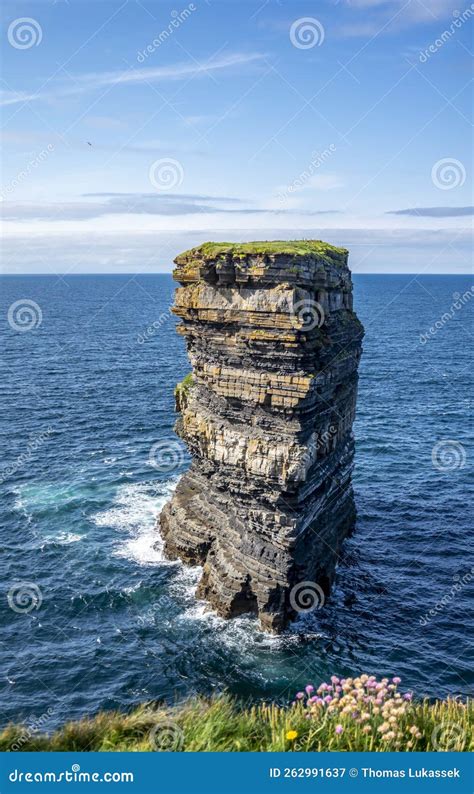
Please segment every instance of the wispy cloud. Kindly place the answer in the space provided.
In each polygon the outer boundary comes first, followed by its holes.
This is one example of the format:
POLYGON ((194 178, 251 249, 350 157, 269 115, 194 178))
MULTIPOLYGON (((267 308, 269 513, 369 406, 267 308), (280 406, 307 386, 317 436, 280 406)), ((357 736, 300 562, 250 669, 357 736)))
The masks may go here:
POLYGON ((84 197, 105 198, 125 197, 132 200, 139 197, 144 199, 159 200, 165 198, 169 201, 179 201, 185 199, 196 201, 202 201, 223 202, 228 203, 232 202, 237 203, 243 203, 243 199, 235 197, 206 195, 200 194, 173 194, 169 193, 160 195, 151 192, 145 193, 119 192, 91 192, 80 194, 84 197))
POLYGON ((265 212, 264 210, 246 207, 230 208, 222 206, 218 199, 213 200, 194 196, 149 196, 145 194, 130 194, 105 195, 102 200, 45 203, 23 202, 3 202, 0 206, 0 214, 5 220, 28 221, 34 220, 57 221, 85 220, 113 215, 145 215, 178 216, 195 214, 228 213, 239 213, 244 214, 265 212))
POLYGON ((343 0, 343 5, 347 12, 347 20, 338 26, 338 35, 349 37, 364 37, 396 32, 417 25, 438 24, 459 8, 459 0, 429 0, 429 2, 422 2, 418 0, 343 0))
POLYGON ((28 92, 0 91, 0 105, 10 105, 27 101, 40 100, 52 100, 60 97, 71 96, 90 92, 110 86, 162 83, 194 78, 230 70, 236 67, 240 69, 247 65, 263 62, 267 56, 263 53, 253 52, 254 53, 236 52, 216 57, 201 63, 194 61, 181 62, 173 65, 156 67, 134 68, 119 71, 95 72, 78 75, 73 75, 73 79, 68 82, 58 79, 51 91, 34 93, 28 92))
POLYGON ((396 215, 400 215, 420 217, 456 217, 469 216, 474 214, 474 206, 465 206, 463 207, 439 207, 417 208, 410 208, 390 211, 385 214, 396 215))
MULTIPOLYGON (((25 222, 30 221, 50 221, 54 222, 79 221, 115 215, 133 216, 142 215, 164 216, 168 218, 190 215, 250 215, 260 216, 266 213, 273 215, 299 215, 301 211, 290 208, 255 207, 252 201, 233 197, 190 194, 116 193, 83 193, 81 198, 92 200, 44 203, 3 201, 0 205, 0 217, 7 221, 25 222)), ((305 216, 327 215, 338 214, 337 210, 312 211, 304 212, 305 216)))
POLYGON ((377 230, 363 229, 312 227, 297 230, 283 226, 242 229, 224 228, 218 231, 191 227, 186 222, 186 230, 138 230, 131 234, 115 230, 111 231, 65 232, 60 234, 40 233, 32 226, 30 234, 25 236, 22 230, 5 238, 3 259, 9 272, 28 273, 67 273, 70 269, 71 273, 112 272, 169 272, 172 268, 172 260, 181 251, 210 239, 219 240, 291 239, 304 238, 325 239, 334 244, 349 248, 351 267, 354 273, 367 272, 396 272, 417 273, 420 269, 420 259, 432 264, 426 272, 467 272, 466 262, 473 243, 468 232, 459 233, 454 241, 451 229, 437 232, 420 229, 406 231, 381 228, 377 230))

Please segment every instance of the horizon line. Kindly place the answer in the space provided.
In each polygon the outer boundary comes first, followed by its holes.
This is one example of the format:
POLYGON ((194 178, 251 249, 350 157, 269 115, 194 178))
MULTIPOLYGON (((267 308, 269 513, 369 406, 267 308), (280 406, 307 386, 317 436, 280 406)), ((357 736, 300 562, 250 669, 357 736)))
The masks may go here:
MULTIPOLYGON (((47 276, 53 278, 87 276, 148 276, 173 275, 173 270, 168 271, 146 272, 122 272, 118 271, 108 272, 80 272, 76 273, 64 272, 53 273, 49 272, 40 272, 36 273, 28 272, 14 272, 8 273, 0 271, 0 277, 30 276, 34 277, 39 276, 47 276)), ((450 272, 422 273, 415 271, 406 272, 394 271, 357 271, 351 270, 351 275, 391 275, 424 277, 441 276, 472 276, 472 270, 457 272, 450 272)))

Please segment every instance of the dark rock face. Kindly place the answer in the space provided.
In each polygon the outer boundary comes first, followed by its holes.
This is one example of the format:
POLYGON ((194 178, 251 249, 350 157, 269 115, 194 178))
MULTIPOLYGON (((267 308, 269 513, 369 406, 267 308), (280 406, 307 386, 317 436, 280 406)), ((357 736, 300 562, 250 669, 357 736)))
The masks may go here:
POLYGON ((177 391, 177 407, 181 414, 175 428, 190 450, 194 461, 159 518, 167 556, 204 566, 198 592, 225 618, 249 612, 259 616, 262 627, 278 633, 295 614, 322 604, 333 579, 341 543, 354 525, 355 512, 351 481, 354 445, 352 433, 363 328, 352 309, 352 286, 346 251, 315 240, 294 243, 208 244, 177 257, 174 278, 180 282, 173 311, 183 320, 179 330, 185 338, 194 378, 177 391))

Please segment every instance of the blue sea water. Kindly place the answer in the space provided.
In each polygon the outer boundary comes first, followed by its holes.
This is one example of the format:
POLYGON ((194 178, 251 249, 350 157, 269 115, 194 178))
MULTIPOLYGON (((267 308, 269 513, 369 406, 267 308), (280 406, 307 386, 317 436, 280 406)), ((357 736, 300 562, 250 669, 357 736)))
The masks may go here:
POLYGON ((354 484, 358 512, 357 529, 345 546, 334 592, 323 609, 303 616, 283 638, 263 635, 250 617, 225 623, 193 598, 200 570, 164 560, 154 521, 190 459, 184 454, 177 469, 159 472, 148 460, 152 446, 173 437, 174 384, 189 370, 184 347, 168 309, 175 289, 170 275, 5 277, 1 278, 2 388, 1 440, 2 444, 0 528, 0 722, 41 717, 46 727, 105 708, 124 707, 154 699, 176 700, 190 694, 228 690, 246 699, 274 698, 286 703, 305 682, 320 682, 332 674, 400 674, 405 687, 420 695, 472 694, 469 647, 474 631, 472 604, 474 576, 468 502, 468 476, 472 469, 472 430, 469 409, 474 294, 469 276, 355 276, 355 307, 366 328, 355 431, 357 444, 354 484), (41 307, 41 324, 35 307, 30 307, 34 329, 20 332, 21 309, 11 305, 26 298, 41 307))

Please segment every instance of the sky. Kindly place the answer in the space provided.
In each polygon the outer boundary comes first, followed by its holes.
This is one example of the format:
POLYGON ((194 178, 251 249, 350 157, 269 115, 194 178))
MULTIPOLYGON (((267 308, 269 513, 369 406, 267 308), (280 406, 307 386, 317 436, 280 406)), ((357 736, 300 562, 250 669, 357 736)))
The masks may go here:
POLYGON ((472 250, 472 70, 474 5, 460 0, 206 0, 163 2, 157 0, 4 0, 1 13, 2 63, 0 93, 2 132, 2 168, 0 184, 3 273, 149 273, 169 271, 177 253, 207 240, 320 239, 349 248, 354 273, 469 273, 472 250))

